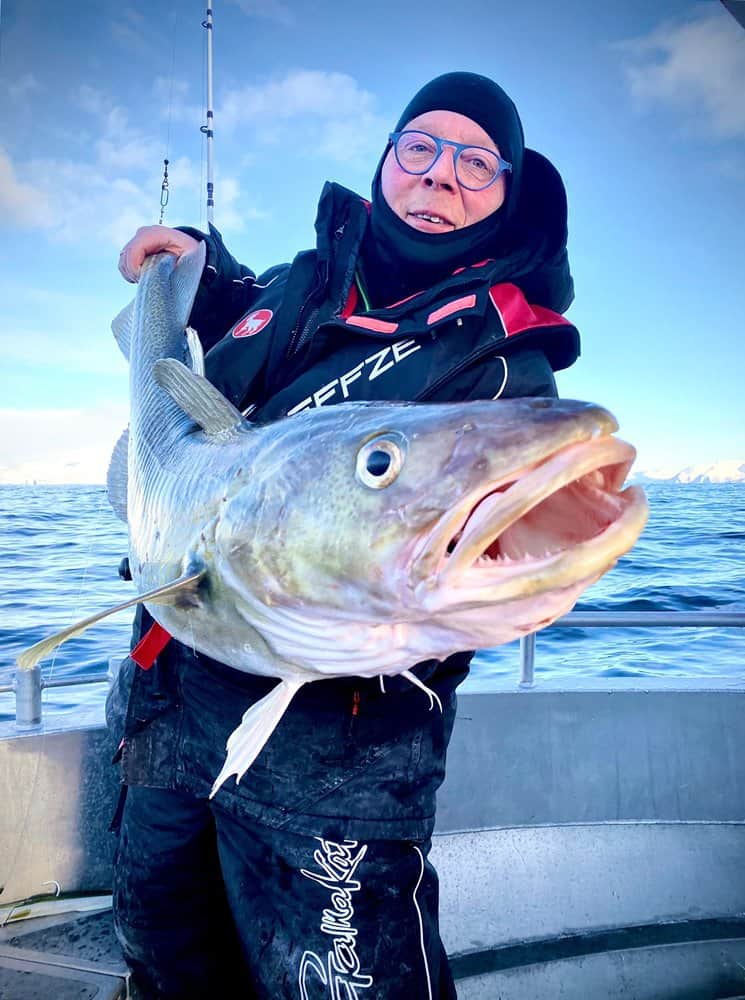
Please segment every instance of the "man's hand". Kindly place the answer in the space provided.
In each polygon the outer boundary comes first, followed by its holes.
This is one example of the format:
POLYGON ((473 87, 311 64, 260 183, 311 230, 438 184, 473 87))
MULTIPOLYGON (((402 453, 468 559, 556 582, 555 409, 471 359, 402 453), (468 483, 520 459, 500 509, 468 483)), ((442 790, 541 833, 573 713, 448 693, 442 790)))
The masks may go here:
POLYGON ((119 256, 118 268, 123 277, 130 283, 136 283, 139 279, 141 267, 145 257, 161 252, 170 252, 178 257, 196 248, 200 243, 189 235, 174 229, 159 225, 153 225, 139 228, 132 239, 124 247, 119 256))

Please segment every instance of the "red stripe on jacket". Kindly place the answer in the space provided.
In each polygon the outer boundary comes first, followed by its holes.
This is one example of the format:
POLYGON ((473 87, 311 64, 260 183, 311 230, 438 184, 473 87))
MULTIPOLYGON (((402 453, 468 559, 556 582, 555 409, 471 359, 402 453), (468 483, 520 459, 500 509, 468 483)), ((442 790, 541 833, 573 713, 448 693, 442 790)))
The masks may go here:
POLYGON ((500 283, 491 287, 489 292, 490 298, 501 319, 506 335, 509 337, 533 328, 560 325, 573 325, 560 314, 541 306, 528 304, 522 292, 514 284, 506 283, 500 283))

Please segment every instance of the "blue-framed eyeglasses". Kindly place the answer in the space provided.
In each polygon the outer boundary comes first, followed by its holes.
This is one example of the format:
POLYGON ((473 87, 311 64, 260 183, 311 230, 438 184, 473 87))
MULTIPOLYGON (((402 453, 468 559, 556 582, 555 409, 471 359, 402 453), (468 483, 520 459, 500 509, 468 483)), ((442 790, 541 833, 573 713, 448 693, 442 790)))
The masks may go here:
POLYGON ((406 173, 420 175, 427 173, 439 158, 445 145, 453 149, 455 176, 460 186, 469 190, 482 190, 494 183, 504 172, 511 172, 513 166, 492 150, 482 147, 462 144, 417 130, 406 130, 389 134, 389 139, 393 145, 397 162, 406 173))

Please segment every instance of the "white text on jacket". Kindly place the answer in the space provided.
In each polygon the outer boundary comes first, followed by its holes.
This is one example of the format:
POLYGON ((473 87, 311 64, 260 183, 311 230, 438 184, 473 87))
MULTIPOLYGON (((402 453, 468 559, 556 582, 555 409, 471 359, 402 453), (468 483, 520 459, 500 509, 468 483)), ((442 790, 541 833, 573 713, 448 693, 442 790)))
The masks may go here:
POLYGON ((398 341, 376 352, 340 376, 332 380, 291 408, 286 415, 290 416, 306 408, 319 407, 335 399, 339 394, 345 400, 350 397, 349 386, 354 382, 366 376, 368 382, 372 382, 391 368, 421 348, 421 344, 410 339, 398 341))

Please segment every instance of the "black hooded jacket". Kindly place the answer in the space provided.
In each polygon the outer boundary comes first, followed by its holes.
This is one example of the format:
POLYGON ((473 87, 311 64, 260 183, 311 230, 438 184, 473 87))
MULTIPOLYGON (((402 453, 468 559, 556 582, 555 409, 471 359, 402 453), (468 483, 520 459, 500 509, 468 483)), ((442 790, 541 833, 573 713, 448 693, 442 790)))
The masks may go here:
MULTIPOLYGON (((512 234, 522 231, 522 239, 512 238, 504 254, 453 269, 444 279, 399 303, 366 310, 355 278, 363 240, 369 224, 369 203, 337 184, 326 184, 319 203, 316 250, 301 252, 292 263, 275 266, 259 277, 231 257, 214 227, 209 234, 183 229, 207 243, 207 264, 190 319, 206 348, 206 376, 253 421, 262 422, 314 407, 354 400, 404 400, 442 402, 504 397, 557 395, 552 372, 572 365, 579 352, 579 333, 561 314, 573 300, 573 286, 566 253, 566 202, 560 176, 546 159, 528 150, 524 166, 521 208, 511 226, 512 234)), ((106 709, 111 729, 125 738, 125 781, 149 783, 166 758, 168 743, 162 728, 175 698, 175 667, 193 661, 197 669, 212 661, 172 639, 147 671, 127 660, 106 709), (148 731, 151 721, 161 716, 158 733, 148 731)), ((471 654, 463 652, 440 664, 433 661, 418 666, 418 675, 445 696, 466 674, 471 654)), ((305 688, 294 699, 298 711, 315 698, 314 688, 322 684, 326 704, 332 688, 345 700, 350 684, 359 689, 377 682, 352 679, 323 681, 305 688)), ((253 702, 274 686, 270 679, 230 671, 234 684, 253 702)), ((134 645, 146 633, 153 619, 139 608, 133 632, 134 645)), ((385 689, 392 693, 404 682, 388 677, 385 689)))
POLYGON ((560 177, 545 157, 526 151, 522 204, 509 231, 524 233, 521 242, 511 236, 506 254, 455 269, 442 280, 400 302, 375 309, 365 309, 355 280, 370 204, 337 184, 326 184, 318 207, 316 250, 300 253, 293 263, 272 268, 259 278, 230 256, 215 228, 208 234, 185 230, 208 243, 208 262, 191 319, 208 351, 206 374, 234 404, 260 422, 311 407, 361 399, 405 400, 434 402, 530 395, 556 395, 552 372, 571 366, 580 351, 578 331, 560 315, 574 298, 566 251, 566 203, 560 177))

